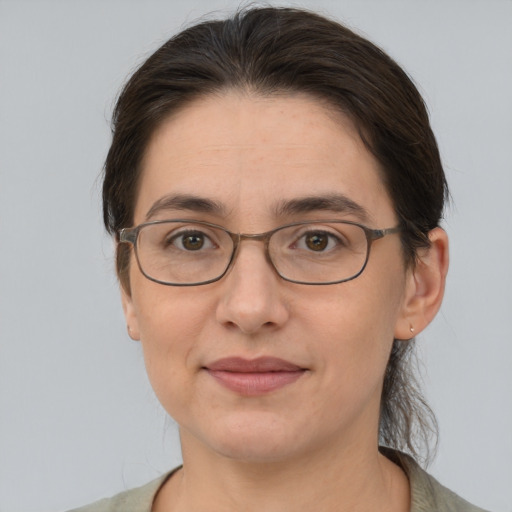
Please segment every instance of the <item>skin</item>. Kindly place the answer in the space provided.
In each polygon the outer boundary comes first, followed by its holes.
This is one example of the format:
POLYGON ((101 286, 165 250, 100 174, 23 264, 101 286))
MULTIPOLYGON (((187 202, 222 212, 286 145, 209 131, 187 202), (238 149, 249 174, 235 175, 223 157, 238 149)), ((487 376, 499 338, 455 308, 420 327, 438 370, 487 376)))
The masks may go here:
MULTIPOLYGON (((184 288, 160 285, 145 279, 132 259, 129 290, 123 289, 123 305, 131 336, 141 341, 149 378, 162 405, 179 425, 185 467, 164 485, 154 504, 154 510, 226 510, 307 511, 409 510, 409 486, 403 471, 377 452, 379 408, 383 377, 393 338, 410 339, 412 325, 417 335, 436 314, 442 298, 448 261, 446 236, 440 228, 431 233, 432 248, 421 253, 414 269, 404 267, 399 237, 392 234, 374 243, 366 270, 355 280, 330 286, 306 286, 282 281, 267 262, 262 243, 245 240, 229 273, 218 282, 203 286, 184 288), (262 356, 280 357, 308 370, 296 382, 270 393, 248 398, 223 387, 203 369, 215 360, 233 355, 250 359, 262 356)), ((314 211, 276 216, 275 207, 280 201, 339 193, 362 206, 368 214, 363 223, 372 228, 388 228, 398 224, 392 203, 382 183, 378 163, 366 149, 348 119, 328 111, 317 101, 304 95, 263 97, 233 91, 198 100, 166 121, 153 136, 144 159, 133 225, 144 223, 151 208, 167 194, 193 194, 221 203, 224 211, 204 213, 193 209, 166 209, 157 211, 150 220, 185 218, 215 222, 234 232, 260 233, 290 222, 331 218, 362 222, 355 212, 314 211)))

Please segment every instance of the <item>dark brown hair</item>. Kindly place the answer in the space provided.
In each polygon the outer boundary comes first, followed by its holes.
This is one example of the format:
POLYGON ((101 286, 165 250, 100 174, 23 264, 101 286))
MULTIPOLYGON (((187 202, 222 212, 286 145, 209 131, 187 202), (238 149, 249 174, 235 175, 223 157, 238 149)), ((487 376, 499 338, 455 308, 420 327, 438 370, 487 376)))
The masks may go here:
MULTIPOLYGON (((372 43, 340 24, 311 12, 296 9, 266 7, 241 10, 228 19, 202 22, 183 31, 168 41, 146 60, 125 85, 114 110, 112 126, 113 140, 106 160, 103 188, 104 222, 108 231, 116 236, 120 229, 132 225, 141 162, 150 138, 162 121, 197 98, 230 89, 250 91, 262 95, 304 93, 316 98, 348 116, 356 126, 363 141, 379 162, 384 183, 391 197, 401 226, 405 263, 413 266, 417 249, 428 246, 428 232, 439 224, 447 194, 447 186, 435 138, 431 130, 427 111, 421 96, 408 76, 390 57, 372 43)), ((435 418, 421 396, 410 362, 414 343, 395 339, 385 377, 381 404, 380 441, 385 445, 419 455, 422 448, 428 450, 428 436, 437 432, 435 418)), ((128 287, 127 272, 131 254, 126 244, 119 244, 117 252, 117 271, 123 286, 128 287)))

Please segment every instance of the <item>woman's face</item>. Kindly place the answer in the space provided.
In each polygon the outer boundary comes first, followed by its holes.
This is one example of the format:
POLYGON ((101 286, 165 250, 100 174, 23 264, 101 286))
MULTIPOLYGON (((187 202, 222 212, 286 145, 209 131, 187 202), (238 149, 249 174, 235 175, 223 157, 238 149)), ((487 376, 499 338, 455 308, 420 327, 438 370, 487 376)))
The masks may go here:
MULTIPOLYGON (((130 272, 131 294, 123 294, 126 317, 133 337, 141 341, 150 382, 163 406, 179 425, 184 447, 244 460, 283 460, 321 450, 367 441, 376 444, 382 380, 397 325, 404 323, 404 298, 409 272, 404 269, 399 236, 390 235, 374 243, 365 272, 352 281, 328 286, 294 284, 281 279, 268 263, 261 241, 244 241, 228 274, 213 284, 188 287, 163 286, 144 278, 132 257, 130 272)), ((165 122, 152 138, 145 155, 135 212, 135 225, 151 220, 184 218, 218 223, 233 232, 261 233, 287 223, 306 220, 336 219, 360 222, 372 228, 389 228, 397 224, 393 206, 379 175, 378 164, 364 146, 350 122, 307 96, 262 97, 231 92, 198 100, 165 122), (343 199, 306 207, 303 198, 331 198, 347 198, 361 208, 343 209, 343 199), (179 195, 203 199, 174 205, 172 198, 179 195), (298 208, 282 208, 292 202, 304 205, 298 208)))

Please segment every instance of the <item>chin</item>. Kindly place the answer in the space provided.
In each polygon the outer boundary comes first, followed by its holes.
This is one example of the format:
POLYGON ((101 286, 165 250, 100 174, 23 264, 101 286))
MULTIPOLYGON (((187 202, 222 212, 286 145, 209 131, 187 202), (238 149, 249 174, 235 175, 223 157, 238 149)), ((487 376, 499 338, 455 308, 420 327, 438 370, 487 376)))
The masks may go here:
POLYGON ((225 458, 243 463, 260 464, 280 462, 293 458, 297 449, 293 450, 284 443, 272 443, 267 439, 256 439, 248 441, 220 443, 215 448, 217 454, 225 458))
POLYGON ((207 432, 203 432, 199 439, 212 451, 226 458, 243 462, 260 463, 281 461, 290 458, 299 450, 298 441, 303 441, 305 437, 297 435, 289 425, 273 415, 266 415, 271 417, 261 418, 261 414, 256 417, 252 415, 244 415, 244 417, 230 418, 225 418, 221 425, 216 425, 207 432))

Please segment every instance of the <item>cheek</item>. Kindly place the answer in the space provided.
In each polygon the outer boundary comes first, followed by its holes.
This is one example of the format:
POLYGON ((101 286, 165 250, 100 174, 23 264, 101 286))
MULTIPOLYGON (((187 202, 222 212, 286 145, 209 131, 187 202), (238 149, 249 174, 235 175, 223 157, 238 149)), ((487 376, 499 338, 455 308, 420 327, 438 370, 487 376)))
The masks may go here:
POLYGON ((208 304, 202 304, 202 300, 190 290, 167 287, 148 281, 141 286, 133 286, 133 299, 139 326, 141 343, 148 377, 157 396, 168 411, 173 408, 171 402, 175 396, 186 398, 188 386, 187 378, 196 371, 198 343, 209 317, 208 312, 211 308, 208 304), (178 388, 180 393, 172 392, 178 388))
POLYGON ((322 310, 324 321, 319 324, 324 332, 320 335, 324 341, 330 340, 326 347, 326 352, 343 365, 349 374, 368 371, 375 371, 375 366, 385 366, 393 338, 393 328, 394 324, 392 311, 386 311, 387 307, 383 307, 381 302, 366 296, 364 301, 352 300, 349 293, 342 299, 329 301, 322 310))
POLYGON ((323 348, 325 363, 329 370, 330 377, 345 380, 353 383, 361 379, 382 378, 385 370, 393 341, 396 321, 400 314, 405 280, 403 270, 399 265, 393 273, 392 265, 387 267, 390 277, 371 272, 364 273, 358 278, 328 290, 315 290, 315 294, 309 294, 307 309, 303 317, 304 321, 303 329, 318 339, 323 348))

